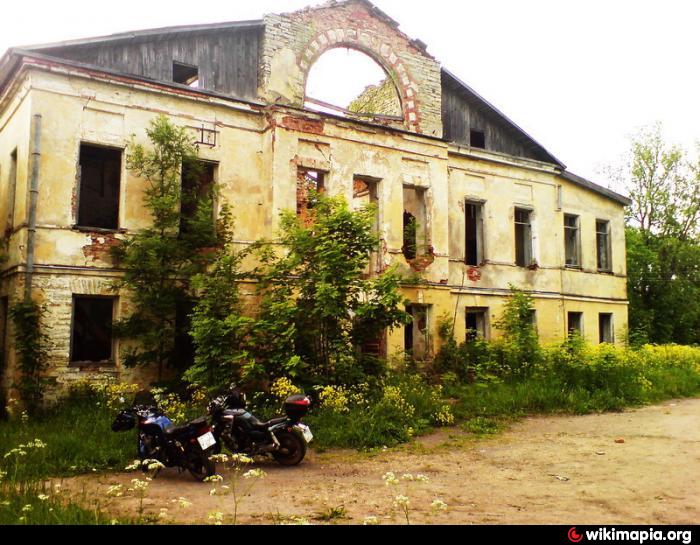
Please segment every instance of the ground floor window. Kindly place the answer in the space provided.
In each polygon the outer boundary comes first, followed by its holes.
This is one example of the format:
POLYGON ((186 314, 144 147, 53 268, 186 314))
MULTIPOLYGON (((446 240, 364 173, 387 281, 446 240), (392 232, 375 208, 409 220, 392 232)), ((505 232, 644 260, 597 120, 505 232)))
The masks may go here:
POLYGON ((466 342, 472 342, 478 339, 487 339, 487 331, 488 309, 482 308, 467 308, 466 313, 466 342))
POLYGON ((79 296, 75 295, 73 299, 73 307, 71 357, 71 363, 113 364, 113 336, 112 332, 114 315, 115 299, 107 297, 79 296))
POLYGON ((430 311, 430 307, 425 305, 409 305, 405 311, 413 317, 412 323, 405 326, 404 335, 405 352, 417 360, 427 360, 430 356, 430 337, 429 333, 430 329, 429 325, 430 311))
POLYGON ((614 344, 615 340, 614 339, 613 315, 608 313, 601 313, 599 316, 599 342, 602 344, 614 344))
POLYGON ((569 336, 577 335, 582 336, 583 334, 583 313, 577 312, 568 312, 568 321, 567 328, 569 336))

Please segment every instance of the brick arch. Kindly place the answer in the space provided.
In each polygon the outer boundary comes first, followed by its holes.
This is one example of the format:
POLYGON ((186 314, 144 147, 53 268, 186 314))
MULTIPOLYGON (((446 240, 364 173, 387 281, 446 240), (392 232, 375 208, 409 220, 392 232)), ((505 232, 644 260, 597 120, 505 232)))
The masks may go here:
POLYGON ((418 132, 420 128, 420 117, 415 83, 408 68, 390 45, 385 43, 380 43, 374 38, 355 28, 325 30, 312 39, 298 61, 303 77, 303 91, 305 99, 308 76, 313 65, 323 54, 333 49, 342 48, 349 48, 365 54, 381 66, 393 82, 398 94, 407 127, 418 132))

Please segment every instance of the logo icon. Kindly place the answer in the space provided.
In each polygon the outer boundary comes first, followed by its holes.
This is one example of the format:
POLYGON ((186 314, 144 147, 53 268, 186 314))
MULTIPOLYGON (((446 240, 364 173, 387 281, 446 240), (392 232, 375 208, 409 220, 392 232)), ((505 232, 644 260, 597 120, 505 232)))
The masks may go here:
POLYGON ((569 540, 573 543, 580 543, 583 539, 583 535, 579 534, 576 529, 575 527, 574 527, 569 530, 568 535, 569 540))

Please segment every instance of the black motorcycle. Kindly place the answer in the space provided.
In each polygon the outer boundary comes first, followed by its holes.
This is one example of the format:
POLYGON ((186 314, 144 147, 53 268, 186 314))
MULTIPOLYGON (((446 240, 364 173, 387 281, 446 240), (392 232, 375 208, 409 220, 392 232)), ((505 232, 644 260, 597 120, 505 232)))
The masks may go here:
POLYGON ((270 455, 283 466, 295 466, 300 464, 305 457, 308 445, 313 441, 313 435, 309 427, 301 423, 302 418, 307 414, 311 406, 311 398, 301 395, 293 396, 287 399, 284 405, 286 416, 262 422, 246 409, 247 403, 246 396, 233 386, 229 393, 212 399, 208 408, 211 419, 212 432, 216 440, 215 452, 220 453, 223 445, 233 454, 244 454, 249 456, 270 455))
POLYGON ((194 478, 201 481, 216 474, 216 465, 209 457, 214 453, 216 441, 206 417, 198 419, 181 426, 176 426, 158 408, 155 400, 150 393, 142 392, 137 395, 132 407, 124 410, 118 414, 112 426, 114 432, 130 431, 138 426, 138 455, 141 461, 154 460, 166 467, 177 467, 183 470, 188 470, 194 478))

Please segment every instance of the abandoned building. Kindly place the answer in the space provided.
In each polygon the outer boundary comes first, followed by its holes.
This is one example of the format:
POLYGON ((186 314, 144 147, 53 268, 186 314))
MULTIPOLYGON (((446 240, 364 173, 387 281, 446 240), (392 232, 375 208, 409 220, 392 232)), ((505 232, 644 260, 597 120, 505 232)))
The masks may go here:
POLYGON ((199 144, 205 175, 233 208, 237 221, 237 244, 244 246, 278 231, 281 211, 309 207, 309 187, 345 197, 356 205, 377 204, 376 228, 383 242, 370 267, 373 274, 395 264, 408 276, 420 275, 422 283, 403 289, 415 322, 404 329, 389 331, 376 350, 386 355, 408 351, 418 358, 430 358, 438 347, 437 325, 441 315, 456 315, 456 337, 497 337, 495 326, 512 284, 534 295, 536 310, 532 318, 543 342, 560 341, 576 329, 591 343, 614 343, 624 340, 628 322, 624 212, 628 199, 569 172, 565 165, 429 54, 425 44, 402 33, 397 23, 366 0, 347 0, 252 21, 157 29, 9 50, 0 60, 0 226, 6 250, 0 295, 3 388, 9 388, 16 364, 7 308, 22 297, 28 281, 34 298, 48 304, 51 374, 60 384, 105 373, 129 380, 142 380, 145 370, 123 370, 111 326, 127 310, 123 298, 109 289, 120 271, 111 263, 109 249, 119 237, 144 227, 149 218, 142 201, 143 182, 126 170, 126 149, 131 137, 147 145, 146 127, 160 113, 190 130, 199 144), (307 93, 308 76, 318 62, 340 48, 359 54, 378 66, 384 76, 346 104, 336 105, 307 93))

